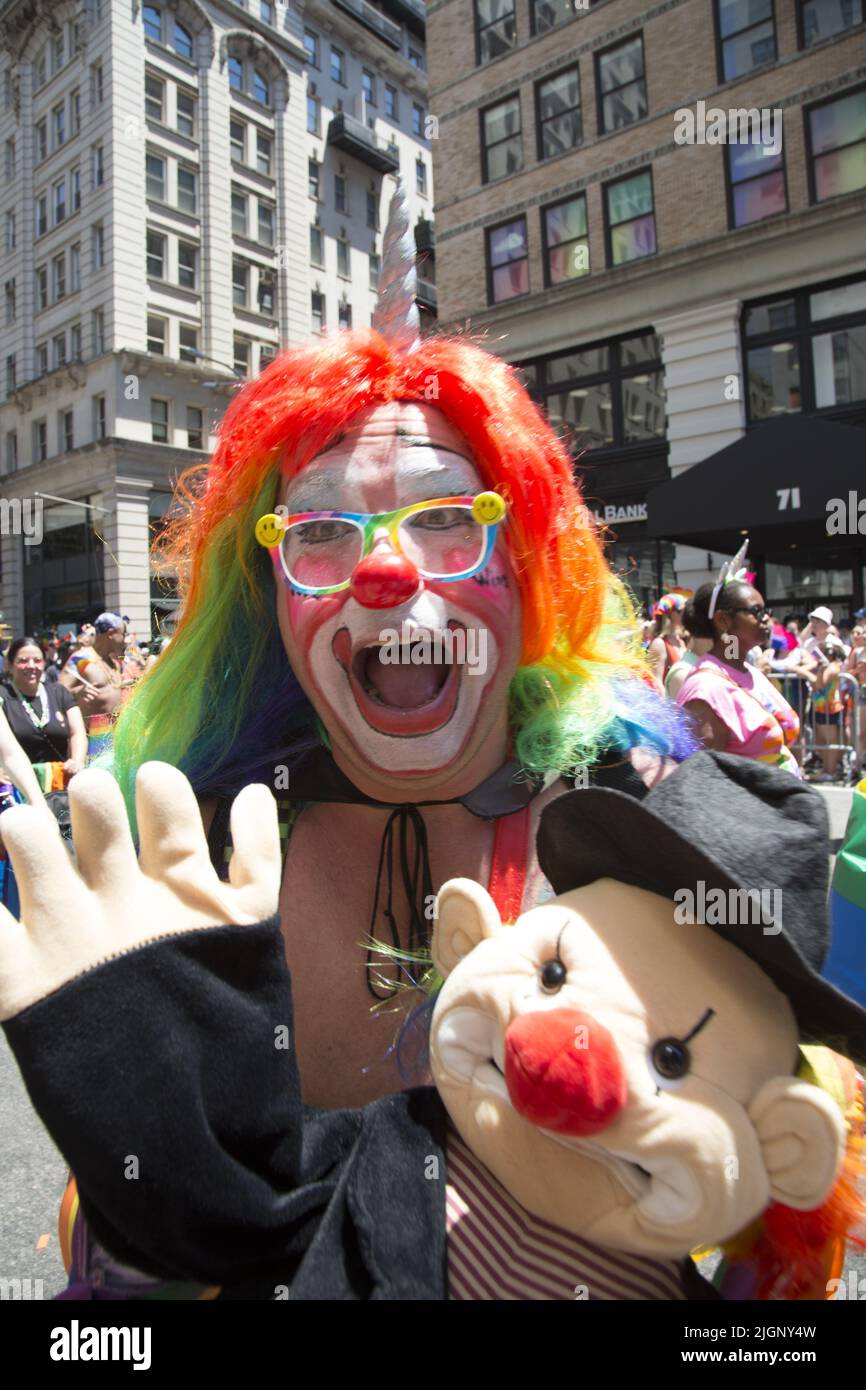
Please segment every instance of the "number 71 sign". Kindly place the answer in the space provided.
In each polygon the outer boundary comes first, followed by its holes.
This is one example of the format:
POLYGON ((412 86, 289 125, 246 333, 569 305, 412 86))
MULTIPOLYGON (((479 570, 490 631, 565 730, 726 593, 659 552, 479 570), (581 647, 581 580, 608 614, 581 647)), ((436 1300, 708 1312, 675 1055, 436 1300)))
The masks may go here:
POLYGON ((801 505, 799 486, 792 488, 777 489, 778 506, 778 510, 795 509, 800 509, 801 505))

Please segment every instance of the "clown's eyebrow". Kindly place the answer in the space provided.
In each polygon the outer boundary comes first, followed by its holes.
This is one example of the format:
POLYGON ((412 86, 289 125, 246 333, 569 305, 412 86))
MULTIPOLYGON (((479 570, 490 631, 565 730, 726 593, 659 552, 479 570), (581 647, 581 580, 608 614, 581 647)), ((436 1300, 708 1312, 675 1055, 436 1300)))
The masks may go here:
POLYGON ((692 1040, 706 1025, 715 1014, 715 1009, 708 1008, 699 1021, 686 1036, 679 1041, 686 1043, 692 1040))

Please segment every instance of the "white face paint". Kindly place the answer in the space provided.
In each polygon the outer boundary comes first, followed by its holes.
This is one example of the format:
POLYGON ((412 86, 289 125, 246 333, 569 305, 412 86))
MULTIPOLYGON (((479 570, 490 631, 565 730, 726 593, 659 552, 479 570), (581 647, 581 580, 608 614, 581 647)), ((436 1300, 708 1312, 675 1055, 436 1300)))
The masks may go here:
MULTIPOLYGON (((351 752, 351 759, 399 777, 442 778, 498 720, 504 726, 505 695, 520 649, 520 605, 501 534, 491 562, 477 578, 449 583, 421 580, 412 598, 392 608, 366 608, 349 592, 309 599, 283 586, 279 601, 280 626, 295 671, 328 730, 337 755, 340 744, 351 752), (428 638, 436 656, 427 664, 411 662, 411 650, 396 664, 382 665, 378 653, 396 630, 403 638, 416 632, 428 638), (471 674, 460 653, 476 654, 471 674), (485 670, 477 666, 477 653, 485 652, 485 670), (485 709, 495 691, 494 709, 485 709)), ((328 510, 385 513, 419 501, 458 495, 472 496, 485 488, 464 441, 438 411, 406 402, 379 407, 286 484, 281 499, 289 512, 328 510)), ((384 527, 373 549, 391 550, 384 527)))

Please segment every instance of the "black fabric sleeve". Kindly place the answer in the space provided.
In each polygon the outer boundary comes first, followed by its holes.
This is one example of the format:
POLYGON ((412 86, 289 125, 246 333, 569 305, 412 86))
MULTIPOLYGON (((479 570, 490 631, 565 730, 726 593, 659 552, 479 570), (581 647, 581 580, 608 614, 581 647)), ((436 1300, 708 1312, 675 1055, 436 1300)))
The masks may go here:
POLYGON ((287 1282, 311 1240, 339 1181, 341 1164, 360 1123, 358 1112, 339 1112, 321 1118, 316 1172, 302 1172, 303 1112, 293 1042, 291 989, 278 918, 251 927, 223 926, 163 938, 94 968, 3 1025, 35 1107, 76 1176, 84 1214, 97 1240, 116 1257, 156 1277, 218 1283, 254 1279, 287 1282))
POLYGON ((51 687, 51 692, 50 697, 56 707, 65 713, 76 706, 76 701, 71 691, 59 683, 56 677, 51 687))

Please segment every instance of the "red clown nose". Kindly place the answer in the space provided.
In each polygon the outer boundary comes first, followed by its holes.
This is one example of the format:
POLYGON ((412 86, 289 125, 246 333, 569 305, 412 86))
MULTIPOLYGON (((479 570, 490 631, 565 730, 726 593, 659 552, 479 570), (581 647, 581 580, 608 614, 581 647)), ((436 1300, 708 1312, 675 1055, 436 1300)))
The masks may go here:
POLYGON ((616 1046, 610 1032, 588 1014, 564 1008, 529 1012, 514 1019, 505 1033, 505 1078, 511 1101, 518 1113, 537 1126, 569 1136, 586 1137, 604 1130, 626 1104, 626 1082, 616 1046))
POLYGON ((353 597, 364 607, 376 609, 395 608, 412 598, 419 588, 420 580, 417 570, 405 557, 390 551, 381 551, 369 555, 358 563, 353 573, 350 588, 353 597))

